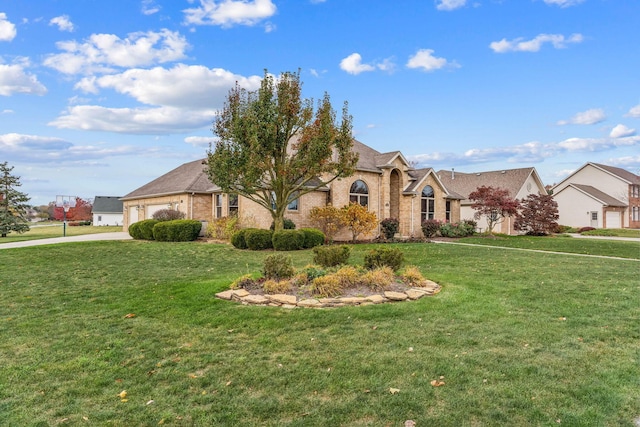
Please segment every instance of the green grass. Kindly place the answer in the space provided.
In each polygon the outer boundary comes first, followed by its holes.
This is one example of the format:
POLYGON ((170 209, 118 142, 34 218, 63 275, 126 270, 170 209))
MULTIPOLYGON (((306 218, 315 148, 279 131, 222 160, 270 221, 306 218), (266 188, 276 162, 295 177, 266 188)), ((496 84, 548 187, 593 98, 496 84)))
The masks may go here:
MULTIPOLYGON (((225 245, 126 241, 74 243, 0 251, 0 425, 227 426, 401 426, 410 418, 420 426, 528 425, 631 426, 640 415, 639 359, 640 315, 639 262, 444 244, 399 244, 408 263, 417 265, 425 276, 443 285, 441 294, 413 302, 322 310, 243 306, 213 297, 238 276, 259 271, 266 253, 239 251, 225 245), (431 387, 430 381, 443 376, 444 387, 431 387), (125 403, 117 395, 125 389, 128 394, 125 403)), ((311 251, 290 253, 297 268, 312 261, 311 251)), ((354 245, 351 261, 360 264, 371 245, 354 245)), ((582 240, 565 238, 565 251, 581 251, 582 240)), ((590 252, 627 253, 622 241, 618 249, 595 246, 590 252)))
POLYGON ((640 238, 640 229, 597 229, 582 233, 583 235, 600 236, 630 237, 633 238, 640 238))
MULTIPOLYGON (((45 225, 31 225, 30 231, 20 234, 14 232, 10 233, 4 238, 0 238, 0 244, 5 243, 20 241, 34 240, 58 237, 64 237, 63 223, 48 223, 45 225)), ((66 236, 72 236, 90 234, 114 232, 119 232, 123 231, 122 226, 69 226, 67 223, 66 232, 66 236)))

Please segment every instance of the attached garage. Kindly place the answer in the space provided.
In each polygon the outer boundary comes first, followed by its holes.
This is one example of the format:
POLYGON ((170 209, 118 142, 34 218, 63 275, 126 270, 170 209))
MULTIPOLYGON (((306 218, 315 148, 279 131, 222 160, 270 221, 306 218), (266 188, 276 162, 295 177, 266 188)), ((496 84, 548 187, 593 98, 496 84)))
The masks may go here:
POLYGON ((610 229, 615 228, 622 228, 623 226, 621 222, 621 212, 613 211, 607 211, 606 214, 606 223, 605 227, 610 229))

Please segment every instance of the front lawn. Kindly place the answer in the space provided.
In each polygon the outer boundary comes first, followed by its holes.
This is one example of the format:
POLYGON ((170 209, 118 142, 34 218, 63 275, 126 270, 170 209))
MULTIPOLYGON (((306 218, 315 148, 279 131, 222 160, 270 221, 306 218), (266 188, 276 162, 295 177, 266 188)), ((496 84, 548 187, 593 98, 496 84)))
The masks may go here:
POLYGON ((24 233, 19 234, 14 232, 10 233, 5 237, 0 239, 0 244, 5 243, 20 241, 34 240, 50 238, 67 236, 73 236, 80 235, 123 231, 123 226, 70 226, 67 223, 66 234, 62 223, 48 223, 45 225, 37 223, 34 225, 30 225, 30 230, 24 233))
MULTIPOLYGON (((241 251, 219 244, 110 241, 0 250, 0 425, 41 426, 51 425, 296 426, 403 426, 406 420, 414 420, 418 426, 511 425, 574 425, 633 426, 640 413, 639 365, 640 307, 639 261, 604 259, 444 244, 399 244, 408 263, 417 265, 425 276, 444 286, 438 295, 411 302, 320 310, 245 306, 213 297, 240 275, 258 272, 267 253, 241 251), (433 387, 434 380, 445 384, 433 387)), ((312 262, 311 251, 290 253, 297 268, 312 262)), ((354 245, 351 262, 361 265, 365 251, 374 245, 354 245)), ((596 248, 590 252, 627 253, 623 241, 617 249, 596 248)))

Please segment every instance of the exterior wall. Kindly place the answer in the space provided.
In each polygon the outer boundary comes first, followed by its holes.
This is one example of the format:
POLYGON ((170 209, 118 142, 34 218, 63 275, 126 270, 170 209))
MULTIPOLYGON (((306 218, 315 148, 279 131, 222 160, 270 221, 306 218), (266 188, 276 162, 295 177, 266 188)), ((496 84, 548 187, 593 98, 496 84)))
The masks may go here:
POLYGON ((635 221, 633 214, 635 208, 636 212, 640 211, 640 185, 629 185, 628 196, 629 205, 626 217, 628 220, 624 222, 631 228, 640 228, 640 215, 636 214, 635 221))
POLYGON ((590 165, 586 165, 567 180, 554 189, 554 193, 558 193, 567 186, 572 183, 592 186, 609 195, 621 201, 628 201, 629 193, 628 184, 620 179, 606 172, 600 170, 590 165))
MULTIPOLYGON (((378 222, 385 218, 380 216, 384 213, 381 207, 385 205, 381 197, 381 190, 382 180, 380 174, 372 172, 357 171, 353 176, 335 180, 330 185, 330 192, 329 201, 335 207, 340 208, 349 204, 349 192, 352 184, 357 180, 361 180, 365 182, 368 188, 369 196, 368 208, 370 212, 374 212, 378 218, 378 222)), ((351 233, 345 229, 336 234, 335 239, 339 241, 344 240, 351 240, 351 233)), ((362 239, 369 239, 377 237, 379 233, 379 228, 376 228, 372 234, 359 237, 362 239)))
MULTIPOLYGON (((404 196, 405 203, 401 212, 403 218, 407 218, 409 223, 409 227, 402 230, 404 236, 418 237, 422 237, 422 231, 421 226, 422 222, 421 201, 421 193, 425 186, 430 185, 434 191, 434 219, 442 221, 446 220, 446 195, 444 189, 440 187, 434 175, 430 174, 425 178, 420 187, 416 188, 417 195, 413 196, 404 196)), ((459 215, 452 215, 452 222, 456 222, 455 217, 458 216, 457 220, 460 220, 459 215)))
POLYGON ((158 197, 129 200, 123 201, 123 230, 127 231, 130 224, 132 223, 130 219, 132 209, 136 210, 138 214, 137 220, 150 219, 154 212, 158 210, 170 207, 185 213, 185 218, 207 221, 212 217, 212 200, 210 194, 194 194, 182 193, 184 194, 171 195, 158 197))
POLYGON ((117 226, 123 224, 123 213, 93 213, 93 226, 117 226))
POLYGON ((554 199, 558 204, 559 216, 558 223, 560 224, 578 228, 592 226, 591 219, 591 212, 598 212, 598 223, 596 228, 601 228, 603 225, 603 208, 602 204, 572 188, 568 188, 563 191, 555 194, 554 199))

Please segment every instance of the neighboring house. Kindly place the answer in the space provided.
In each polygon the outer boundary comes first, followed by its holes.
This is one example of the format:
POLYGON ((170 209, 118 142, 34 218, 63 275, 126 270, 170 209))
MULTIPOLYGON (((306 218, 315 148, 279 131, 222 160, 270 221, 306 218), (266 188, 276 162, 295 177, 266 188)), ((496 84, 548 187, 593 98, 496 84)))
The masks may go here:
MULTIPOLYGON (((455 222, 460 220, 460 195, 447 189, 432 168, 414 169, 400 152, 381 153, 355 140, 353 150, 359 154, 359 160, 353 176, 335 180, 325 187, 303 195, 289 205, 285 216, 293 221, 298 228, 314 226, 308 215, 313 207, 330 205, 341 207, 353 202, 367 206, 369 210, 375 212, 379 220, 391 217, 399 219, 401 237, 422 236, 421 223, 426 219, 436 219, 455 222)), ((248 199, 232 194, 223 193, 219 187, 210 182, 206 174, 204 160, 198 160, 184 164, 121 198, 124 205, 124 228, 137 221, 150 218, 156 210, 167 208, 173 208, 185 213, 186 218, 208 221, 214 218, 237 215, 244 226, 267 228, 272 224, 272 217, 264 208, 248 199)), ((347 239, 350 235, 345 231, 338 239, 347 239)), ((376 236, 362 236, 369 239, 376 236)))
POLYGON ((560 224, 575 227, 614 228, 640 228, 640 176, 623 169, 596 163, 588 162, 568 177, 552 188, 554 200, 558 203, 560 224))
MULTIPOLYGON (((481 186, 506 189, 512 198, 520 200, 525 198, 530 194, 548 194, 535 168, 508 169, 504 170, 473 173, 464 173, 442 170, 437 173, 440 179, 449 190, 458 194, 463 198, 460 209, 460 219, 474 219, 475 210, 470 206, 474 203, 468 199, 469 194, 481 186)), ((501 223, 496 225, 492 231, 505 234, 517 234, 513 227, 515 218, 508 217, 501 223)), ((482 217, 476 221, 478 229, 484 231, 487 227, 486 217, 482 217)))
POLYGON ((96 196, 94 200, 92 208, 93 224, 95 226, 104 226, 109 225, 113 226, 118 225, 123 225, 123 203, 119 197, 101 196, 96 196))

